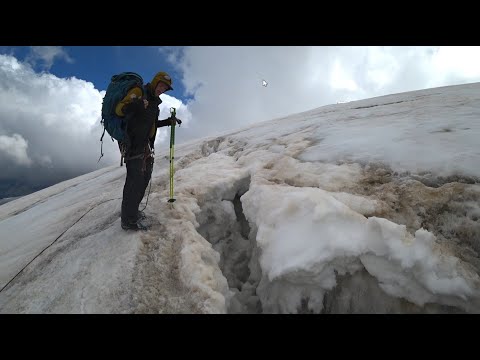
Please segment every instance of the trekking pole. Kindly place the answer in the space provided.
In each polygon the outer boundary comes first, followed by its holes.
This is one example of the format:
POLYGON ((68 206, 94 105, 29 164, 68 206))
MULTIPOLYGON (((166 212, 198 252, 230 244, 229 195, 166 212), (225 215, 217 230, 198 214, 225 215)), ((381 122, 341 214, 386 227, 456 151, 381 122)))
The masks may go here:
POLYGON ((173 198, 174 194, 174 190, 173 186, 174 180, 174 140, 175 136, 176 116, 176 109, 172 107, 173 108, 170 108, 171 117, 175 120, 173 124, 171 124, 170 148, 170 199, 167 201, 173 205, 173 203, 176 199, 173 198))

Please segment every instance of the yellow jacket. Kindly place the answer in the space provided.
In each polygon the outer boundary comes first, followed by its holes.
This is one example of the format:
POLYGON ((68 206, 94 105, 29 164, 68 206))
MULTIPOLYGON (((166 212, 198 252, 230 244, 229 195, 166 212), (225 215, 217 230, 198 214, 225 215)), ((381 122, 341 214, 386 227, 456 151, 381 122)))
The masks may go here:
POLYGON ((126 115, 123 112, 123 108, 126 104, 130 103, 133 99, 137 98, 141 98, 143 93, 142 89, 138 87, 135 87, 130 90, 129 91, 125 97, 118 103, 115 109, 115 111, 116 115, 122 117, 126 115))

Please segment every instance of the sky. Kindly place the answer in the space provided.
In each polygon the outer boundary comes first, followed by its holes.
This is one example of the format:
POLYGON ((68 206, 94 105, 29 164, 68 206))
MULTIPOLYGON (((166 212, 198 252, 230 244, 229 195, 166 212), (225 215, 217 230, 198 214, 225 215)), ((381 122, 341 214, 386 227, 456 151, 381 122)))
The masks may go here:
POLYGON ((175 203, 169 204, 169 161, 161 154, 156 155, 146 215, 147 232, 125 232, 120 225, 120 210, 125 170, 115 165, 95 171, 12 201, 0 207, 0 313, 293 313, 300 312, 353 313, 480 312, 480 242, 480 175, 478 138, 480 134, 480 83, 414 92, 329 106, 246 127, 242 130, 178 145, 175 164, 175 203))
MULTIPOLYGON (((270 47, 266 46, 162 47, 85 46, 61 47, 56 46, 12 47, 0 47, 0 164, 5 171, 0 175, 0 197, 15 196, 15 189, 33 189, 119 162, 118 148, 108 137, 104 137, 104 157, 97 163, 100 153, 100 109, 104 92, 112 75, 124 71, 136 71, 149 82, 157 71, 167 71, 172 75, 174 90, 161 96, 162 101, 160 118, 168 118, 168 109, 173 106, 177 108, 177 114, 184 122, 176 133, 176 144, 195 139, 216 134, 325 105, 426 88, 480 81, 480 47, 270 47)), ((162 128, 157 137, 157 151, 167 151, 169 132, 162 128)))

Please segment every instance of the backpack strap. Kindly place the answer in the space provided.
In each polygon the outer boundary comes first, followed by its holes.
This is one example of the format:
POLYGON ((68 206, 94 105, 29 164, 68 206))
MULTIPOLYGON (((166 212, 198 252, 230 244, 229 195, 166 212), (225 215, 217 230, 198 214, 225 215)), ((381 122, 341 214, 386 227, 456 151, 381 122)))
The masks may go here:
MULTIPOLYGON (((104 154, 103 153, 103 138, 106 130, 105 125, 103 131, 100 141, 101 143, 101 153, 100 157, 97 162, 98 163, 100 161, 104 154)), ((104 121, 102 119, 101 124, 104 125, 104 121)), ((112 141, 114 141, 113 139, 112 137, 112 141)))
POLYGON ((103 139, 105 132, 106 129, 105 126, 100 140, 101 144, 101 153, 100 157, 97 162, 98 163, 100 161, 104 154, 103 153, 103 139))
MULTIPOLYGON (((98 163, 104 155, 103 152, 103 138, 106 130, 105 125, 103 131, 100 141, 101 143, 101 153, 100 157, 97 162, 98 163)), ((103 119, 101 122, 103 126, 103 119)), ((112 142, 114 142, 114 140, 112 137, 112 142)))
POLYGON ((126 144, 122 142, 119 142, 118 144, 121 156, 121 159, 120 166, 123 166, 124 159, 126 154, 126 144))

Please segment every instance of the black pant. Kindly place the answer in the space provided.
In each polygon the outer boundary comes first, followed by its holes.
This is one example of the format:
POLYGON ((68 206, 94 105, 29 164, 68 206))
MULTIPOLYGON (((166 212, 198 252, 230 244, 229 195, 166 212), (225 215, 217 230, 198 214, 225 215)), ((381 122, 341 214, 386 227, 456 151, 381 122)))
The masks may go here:
POLYGON ((150 179, 153 168, 153 158, 148 158, 146 161, 146 169, 142 171, 144 159, 143 158, 139 158, 126 161, 127 174, 123 192, 123 196, 121 212, 121 220, 125 223, 134 223, 137 221, 138 207, 143 198, 150 179))

